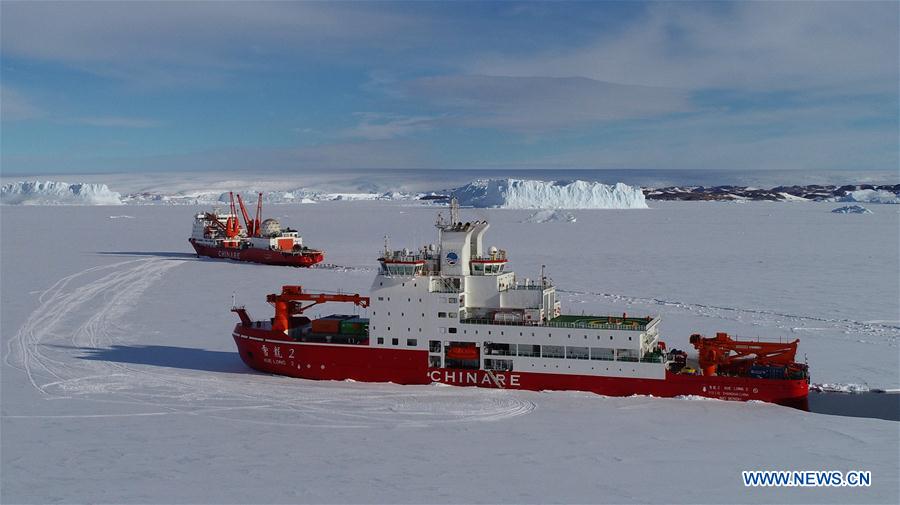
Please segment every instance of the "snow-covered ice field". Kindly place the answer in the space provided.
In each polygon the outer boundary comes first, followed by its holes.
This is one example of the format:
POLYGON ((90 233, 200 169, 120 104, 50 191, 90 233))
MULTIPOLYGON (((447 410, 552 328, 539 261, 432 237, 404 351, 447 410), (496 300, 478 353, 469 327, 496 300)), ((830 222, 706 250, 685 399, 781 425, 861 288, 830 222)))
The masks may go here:
MULTIPOLYGON (((266 215, 299 227, 308 245, 327 249, 326 262, 340 267, 303 270, 195 258, 187 242, 194 206, 4 207, 0 210, 2 315, 2 503, 112 502, 127 503, 443 502, 900 503, 900 430, 897 422, 814 414, 767 404, 684 399, 608 398, 589 394, 308 381, 263 375, 242 366, 230 337, 232 292, 258 319, 271 314, 263 296, 290 282, 312 289, 367 293, 385 233, 396 248, 435 241, 435 207, 414 202, 360 201, 266 207, 266 215), (741 470, 872 470, 874 483, 868 488, 744 488, 741 470)), ((800 338, 815 383, 900 388, 900 284, 900 206, 875 205, 869 215, 831 214, 835 204, 651 202, 649 210, 572 210, 575 221, 529 222, 529 210, 463 209, 463 218, 490 220, 487 243, 509 250, 512 268, 522 277, 537 277, 543 263, 563 295, 564 311, 661 314, 668 346, 687 349, 689 333, 724 331, 745 336, 800 338)))

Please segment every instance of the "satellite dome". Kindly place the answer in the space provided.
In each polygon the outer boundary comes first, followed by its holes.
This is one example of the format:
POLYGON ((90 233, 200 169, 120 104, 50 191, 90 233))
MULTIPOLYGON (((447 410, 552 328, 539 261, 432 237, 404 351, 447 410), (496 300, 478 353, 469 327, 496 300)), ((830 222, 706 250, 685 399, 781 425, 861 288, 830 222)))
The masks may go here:
POLYGON ((270 237, 277 236, 281 234, 281 228, 280 224, 278 220, 273 218, 269 218, 264 220, 261 224, 260 234, 265 237, 270 237))

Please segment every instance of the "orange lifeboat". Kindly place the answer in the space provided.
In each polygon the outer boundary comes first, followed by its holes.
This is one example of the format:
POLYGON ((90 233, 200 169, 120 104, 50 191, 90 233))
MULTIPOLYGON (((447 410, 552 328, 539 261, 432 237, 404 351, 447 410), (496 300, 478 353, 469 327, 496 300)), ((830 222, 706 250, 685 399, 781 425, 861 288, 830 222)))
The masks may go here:
POLYGON ((455 345, 451 344, 448 348, 445 356, 450 359, 465 360, 475 360, 479 359, 479 354, 478 349, 474 344, 466 345, 455 345))

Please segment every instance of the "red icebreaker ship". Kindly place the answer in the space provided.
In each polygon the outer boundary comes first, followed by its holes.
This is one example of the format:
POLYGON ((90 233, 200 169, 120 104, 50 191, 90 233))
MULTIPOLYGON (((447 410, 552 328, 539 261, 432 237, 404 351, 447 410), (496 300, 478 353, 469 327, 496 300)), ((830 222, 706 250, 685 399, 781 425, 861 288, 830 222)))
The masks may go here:
POLYGON ((305 292, 300 286, 284 286, 281 293, 269 295, 267 301, 275 306, 275 318, 254 322, 242 306, 231 309, 241 317, 232 334, 243 362, 256 370, 300 378, 413 384, 446 383, 451 385, 534 390, 580 390, 611 396, 650 395, 664 397, 694 395, 736 401, 756 400, 802 406, 807 398, 809 381, 807 365, 794 361, 798 342, 783 343, 734 340, 722 332, 709 339, 694 334, 690 341, 699 353, 696 364, 682 351, 668 350, 659 335, 659 317, 571 315, 562 313, 554 285, 545 276, 535 281, 517 279, 515 272, 506 270, 507 253, 495 247, 484 249, 483 238, 489 224, 484 221, 460 222, 455 201, 451 204, 450 221, 438 218, 439 242, 416 250, 384 251, 369 297, 352 294, 321 294, 305 292), (370 310, 370 319, 337 314, 312 320, 304 314, 309 308, 327 302, 348 302, 370 310))
POLYGON ((251 220, 240 195, 237 195, 238 206, 235 205, 235 195, 230 193, 230 213, 210 212, 202 212, 195 216, 192 235, 189 241, 199 256, 276 265, 308 267, 324 260, 324 252, 304 246, 302 238, 297 231, 288 228, 283 229, 278 221, 272 218, 261 221, 262 205, 262 194, 258 194, 258 199, 255 218, 251 220), (242 227, 236 208, 239 207, 246 226, 242 227))

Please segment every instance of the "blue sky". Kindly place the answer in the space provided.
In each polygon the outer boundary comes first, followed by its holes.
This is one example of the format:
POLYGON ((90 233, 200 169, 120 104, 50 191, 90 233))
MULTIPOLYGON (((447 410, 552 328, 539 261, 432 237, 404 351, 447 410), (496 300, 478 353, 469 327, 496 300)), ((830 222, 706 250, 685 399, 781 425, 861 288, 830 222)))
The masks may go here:
POLYGON ((4 2, 0 3, 2 78, 2 172, 7 174, 187 170, 277 170, 361 168, 413 168, 810 169, 879 170, 898 168, 899 3, 895 2, 673 2, 485 3, 145 2, 4 2))

